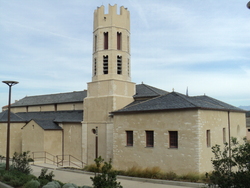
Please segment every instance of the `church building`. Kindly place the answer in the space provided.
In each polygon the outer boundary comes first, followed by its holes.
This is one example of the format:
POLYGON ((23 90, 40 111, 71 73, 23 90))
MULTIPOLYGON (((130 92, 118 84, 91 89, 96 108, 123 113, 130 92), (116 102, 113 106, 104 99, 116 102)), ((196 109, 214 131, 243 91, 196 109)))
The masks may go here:
MULTIPOLYGON (((74 163, 92 164, 97 156, 101 156, 106 160, 112 159, 114 167, 119 170, 125 170, 133 166, 142 167, 159 167, 165 172, 171 171, 181 174, 191 172, 204 173, 212 170, 211 158, 213 157, 211 147, 216 144, 221 145, 232 137, 240 139, 246 136, 246 126, 245 111, 205 95, 199 96, 190 96, 175 92, 168 92, 143 83, 137 84, 131 82, 130 30, 130 14, 127 8, 120 7, 120 13, 117 13, 117 5, 109 6, 109 11, 105 15, 104 6, 98 7, 94 12, 93 42, 92 79, 88 84, 88 89, 74 92, 32 96, 27 96, 11 105, 11 132, 10 157, 15 152, 31 151, 35 161, 45 156, 50 163, 61 164, 69 155, 74 163)), ((4 107, 0 117, 0 155, 5 156, 6 148, 7 111, 4 107)))

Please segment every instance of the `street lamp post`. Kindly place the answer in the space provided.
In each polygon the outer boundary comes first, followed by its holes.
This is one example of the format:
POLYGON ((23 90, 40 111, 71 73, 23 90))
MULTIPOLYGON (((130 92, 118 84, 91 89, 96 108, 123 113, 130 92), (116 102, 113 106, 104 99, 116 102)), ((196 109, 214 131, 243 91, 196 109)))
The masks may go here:
POLYGON ((95 136, 95 154, 97 159, 98 157, 98 127, 94 128, 96 129, 92 129, 92 133, 95 134, 96 138, 95 136))
POLYGON ((7 131, 7 139, 6 154, 6 170, 9 170, 9 161, 10 145, 10 113, 11 97, 11 87, 19 83, 15 81, 1 81, 4 83, 8 85, 9 87, 9 95, 8 110, 8 116, 7 131))

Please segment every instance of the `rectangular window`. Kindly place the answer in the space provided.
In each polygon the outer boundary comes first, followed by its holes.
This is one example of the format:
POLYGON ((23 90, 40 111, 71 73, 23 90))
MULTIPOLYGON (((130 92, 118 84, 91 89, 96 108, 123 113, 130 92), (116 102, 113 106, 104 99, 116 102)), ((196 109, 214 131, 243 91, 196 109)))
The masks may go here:
POLYGON ((122 74, 122 56, 119 56, 118 54, 117 59, 117 74, 122 74))
POLYGON ((129 47, 130 42, 129 35, 127 38, 127 50, 129 54, 130 49, 130 45, 129 47))
POLYGON ((108 49, 108 32, 104 32, 104 49, 108 49))
POLYGON ((121 32, 117 32, 117 50, 121 50, 122 34, 121 32))
POLYGON ((103 57, 103 74, 108 74, 108 55, 104 56, 103 57))
POLYGON ((211 147, 211 139, 210 130, 207 130, 206 133, 206 137, 207 147, 211 147))
POLYGON ((223 143, 226 143, 226 128, 223 128, 223 143))
POLYGON ((94 50, 96 53, 97 47, 97 35, 95 35, 94 44, 94 50))
POLYGON ((146 131, 146 147, 154 147, 154 131, 146 131))
POLYGON ((98 74, 97 73, 97 66, 96 57, 94 60, 94 75, 98 74))
POLYGON ((172 148, 178 148, 178 131, 169 131, 169 147, 172 148))
POLYGON ((128 76, 130 76, 130 62, 128 58, 127 70, 128 72, 128 76))
POLYGON ((133 146, 133 131, 126 131, 127 142, 127 146, 133 146))

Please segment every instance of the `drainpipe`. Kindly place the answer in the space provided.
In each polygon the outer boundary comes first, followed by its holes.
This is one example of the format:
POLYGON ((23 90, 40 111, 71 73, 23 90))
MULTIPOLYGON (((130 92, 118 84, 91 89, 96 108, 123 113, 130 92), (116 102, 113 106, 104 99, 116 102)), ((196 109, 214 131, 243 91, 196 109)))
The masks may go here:
MULTIPOLYGON (((228 129, 229 143, 229 157, 231 160, 231 137, 230 124, 230 111, 228 111, 228 129)), ((231 161, 229 165, 230 165, 229 168, 231 174, 231 161)))
POLYGON ((64 159, 64 129, 62 129, 62 159, 64 159))

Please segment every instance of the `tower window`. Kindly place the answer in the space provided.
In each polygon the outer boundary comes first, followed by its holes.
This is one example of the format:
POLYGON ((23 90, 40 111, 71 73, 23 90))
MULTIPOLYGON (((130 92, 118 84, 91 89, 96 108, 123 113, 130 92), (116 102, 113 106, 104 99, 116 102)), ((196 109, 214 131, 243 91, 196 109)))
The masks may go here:
POLYGON ((127 40, 127 48, 128 54, 130 50, 130 45, 129 47, 130 41, 129 43, 130 40, 128 35, 127 40))
POLYGON ((146 131, 146 147, 154 147, 154 131, 146 131))
POLYGON ((130 75, 130 60, 128 59, 127 69, 128 75, 129 77, 130 75))
POLYGON ((169 147, 172 148, 178 148, 178 131, 169 131, 169 147))
POLYGON ((122 74, 122 56, 119 56, 118 54, 117 59, 117 74, 122 74))
POLYGON ((94 60, 94 75, 98 74, 97 73, 97 66, 96 57, 94 60))
POLYGON ((122 37, 122 33, 121 32, 117 32, 117 50, 121 50, 122 37))
POLYGON ((104 56, 103 57, 103 74, 108 74, 108 55, 104 56))
POLYGON ((104 32, 104 49, 108 49, 108 32, 104 32))
POLYGON ((97 35, 95 35, 94 44, 94 50, 96 53, 97 49, 97 35))

